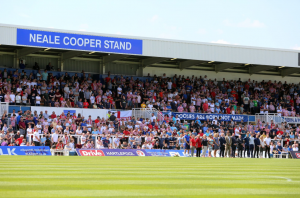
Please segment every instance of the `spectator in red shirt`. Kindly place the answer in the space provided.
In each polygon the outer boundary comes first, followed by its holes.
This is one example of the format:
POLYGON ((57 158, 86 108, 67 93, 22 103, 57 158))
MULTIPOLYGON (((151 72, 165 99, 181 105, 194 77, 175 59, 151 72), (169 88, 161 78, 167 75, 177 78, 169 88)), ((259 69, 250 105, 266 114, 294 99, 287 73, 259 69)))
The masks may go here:
POLYGON ((283 135, 283 131, 280 130, 276 132, 276 135, 281 134, 279 135, 283 135))
POLYGON ((111 80, 110 75, 108 75, 105 79, 106 83, 107 83, 111 80))
POLYGON ((94 120, 95 124, 97 124, 101 121, 99 115, 95 121, 94 120))
MULTIPOLYGON (((57 150, 63 150, 64 149, 64 145, 61 139, 58 144, 57 142, 56 149, 57 150)), ((60 155, 59 153, 58 155, 60 155)), ((63 155, 63 154, 62 153, 62 155, 63 155)))
POLYGON ((89 106, 89 102, 88 104, 87 100, 86 98, 84 103, 83 101, 83 108, 88 108, 89 106))
POLYGON ((107 98, 110 105, 110 108, 112 108, 113 100, 112 96, 109 94, 107 98))
POLYGON ((208 107, 208 101, 204 101, 206 102, 204 103, 202 108, 203 108, 204 113, 207 113, 208 107))
POLYGON ((199 130, 198 136, 199 134, 200 138, 202 138, 204 134, 202 130, 199 130))
POLYGON ((19 146, 23 141, 24 137, 24 135, 21 135, 20 138, 19 138, 16 140, 18 143, 19 146))
POLYGON ((60 116, 60 120, 65 120, 66 118, 65 114, 64 113, 63 111, 62 114, 60 116))
POLYGON ((57 117, 54 111, 53 111, 50 117, 52 118, 50 119, 53 119, 57 117))
POLYGON ((127 136, 130 135, 130 132, 128 131, 128 127, 125 127, 124 132, 123 130, 123 134, 127 136))
POLYGON ((211 93, 212 98, 215 99, 216 94, 213 90, 211 93))
POLYGON ((77 119, 77 117, 75 113, 73 113, 72 118, 73 119, 77 119))
POLYGON ((199 134, 198 136, 197 134, 196 142, 196 146, 197 152, 196 153, 196 157, 200 157, 202 148, 202 137, 203 137, 202 129, 200 133, 199 134), (200 135, 201 134, 202 134, 202 136, 200 135))
POLYGON ((290 101, 291 106, 294 106, 294 100, 292 98, 290 101))
POLYGON ((193 134, 190 140, 191 150, 191 157, 195 156, 194 155, 194 154, 196 147, 196 142, 195 135, 193 134))
POLYGON ((250 87, 248 83, 249 82, 246 82, 245 87, 246 90, 249 90, 249 86, 250 87))
POLYGON ((227 114, 231 114, 231 110, 230 106, 226 108, 226 112, 227 114))

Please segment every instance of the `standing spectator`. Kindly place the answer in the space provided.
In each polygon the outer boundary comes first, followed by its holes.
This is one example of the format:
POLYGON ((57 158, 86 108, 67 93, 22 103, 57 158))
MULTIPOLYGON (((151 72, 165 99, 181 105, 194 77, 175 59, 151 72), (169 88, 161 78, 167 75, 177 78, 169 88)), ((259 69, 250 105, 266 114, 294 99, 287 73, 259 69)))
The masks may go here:
POLYGON ((124 95, 123 94, 120 104, 121 107, 124 111, 127 107, 127 101, 124 95))
POLYGON ((25 121, 24 123, 22 116, 20 119, 19 126, 19 130, 21 135, 25 135, 26 128, 25 121))
POLYGON ((33 134, 33 141, 35 145, 36 146, 40 146, 41 141, 40 138, 39 133, 36 129, 33 134))
POLYGON ((202 140, 202 157, 206 157, 206 155, 208 148, 208 141, 206 136, 204 133, 202 140))
POLYGON ((35 103, 36 101, 36 106, 40 106, 41 102, 41 98, 39 94, 37 94, 36 99, 35 103))
POLYGON ((264 138, 265 148, 266 148, 265 151, 265 158, 267 158, 267 154, 270 159, 270 148, 271 138, 270 138, 268 133, 265 139, 264 138))
POLYGON ((224 158, 224 155, 226 142, 224 135, 225 137, 224 133, 221 133, 221 136, 219 140, 220 142, 220 157, 224 158))
POLYGON ((189 156, 190 146, 190 136, 186 133, 185 132, 184 141, 185 145, 184 154, 185 156, 189 156), (187 150, 187 155, 186 153, 187 150))
POLYGON ((65 84, 65 86, 63 90, 64 92, 64 98, 67 99, 69 98, 70 88, 69 90, 68 84, 65 84))
POLYGON ((254 159, 256 154, 257 157, 257 159, 260 151, 261 143, 259 138, 259 134, 257 134, 255 139, 254 140, 254 144, 255 146, 254 150, 255 148, 254 157, 254 159))
POLYGON ((47 70, 44 70, 43 74, 42 72, 42 79, 43 81, 47 81, 48 79, 48 74, 47 70))
POLYGON ((231 139, 231 146, 232 152, 231 157, 235 158, 235 157, 236 146, 237 144, 236 138, 233 132, 231 139))
POLYGON ((196 148, 197 140, 196 142, 195 136, 193 133, 190 139, 190 143, 191 153, 191 157, 194 157, 194 155, 196 148))
POLYGON ((225 148, 225 157, 228 157, 226 156, 230 157, 231 155, 231 151, 230 153, 231 149, 230 149, 232 144, 232 140, 229 135, 229 132, 227 132, 227 136, 225 138, 226 143, 225 148))
POLYGON ((265 151, 265 146, 264 137, 262 136, 260 136, 260 148, 259 146, 260 158, 264 157, 263 156, 263 152, 265 151))
POLYGON ((56 132, 52 134, 51 141, 54 145, 56 145, 58 141, 59 135, 57 130, 54 131, 56 132))
POLYGON ((200 135, 197 135, 196 142, 196 146, 197 152, 196 153, 196 157, 200 157, 201 156, 202 144, 202 139, 200 135))
POLYGON ((250 137, 249 145, 250 149, 250 155, 252 159, 253 157, 254 143, 254 139, 255 139, 253 136, 253 134, 251 134, 250 137))
POLYGON ((220 148, 220 143, 218 135, 218 133, 215 133, 214 136, 213 140, 214 142, 214 146, 213 144, 214 148, 214 157, 216 157, 217 152, 220 148))

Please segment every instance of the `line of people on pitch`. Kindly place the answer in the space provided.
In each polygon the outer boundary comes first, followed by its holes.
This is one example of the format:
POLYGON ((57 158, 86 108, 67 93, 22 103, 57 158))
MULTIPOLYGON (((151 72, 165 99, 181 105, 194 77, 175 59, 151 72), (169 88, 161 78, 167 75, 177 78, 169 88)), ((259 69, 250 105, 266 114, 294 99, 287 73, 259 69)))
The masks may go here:
POLYGON ((186 132, 184 138, 184 155, 187 157, 194 157, 194 155, 197 157, 217 157, 217 153, 221 157, 227 157, 236 158, 234 157, 244 158, 248 157, 249 158, 263 158, 263 152, 265 158, 269 158, 273 157, 273 154, 288 154, 289 151, 298 151, 298 145, 296 142, 288 147, 286 144, 283 148, 280 141, 273 142, 267 133, 266 137, 265 135, 255 134, 248 132, 244 138, 240 135, 236 137, 234 133, 230 134, 228 130, 225 137, 225 133, 221 133, 219 138, 219 133, 209 134, 208 138, 204 133, 202 137, 200 134, 196 135, 192 134, 190 137, 186 132))

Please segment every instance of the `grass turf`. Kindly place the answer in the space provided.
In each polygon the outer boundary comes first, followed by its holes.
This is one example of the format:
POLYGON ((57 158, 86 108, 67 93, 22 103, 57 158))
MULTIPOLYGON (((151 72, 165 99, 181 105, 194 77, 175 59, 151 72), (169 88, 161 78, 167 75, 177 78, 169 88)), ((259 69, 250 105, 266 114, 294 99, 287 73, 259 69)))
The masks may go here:
POLYGON ((148 157, 88 157, 32 156, 0 156, 0 197, 23 197, 104 197, 122 197, 126 196, 135 197, 198 197, 202 196, 207 197, 252 197, 300 197, 300 160, 272 159, 236 159, 202 158, 148 157))

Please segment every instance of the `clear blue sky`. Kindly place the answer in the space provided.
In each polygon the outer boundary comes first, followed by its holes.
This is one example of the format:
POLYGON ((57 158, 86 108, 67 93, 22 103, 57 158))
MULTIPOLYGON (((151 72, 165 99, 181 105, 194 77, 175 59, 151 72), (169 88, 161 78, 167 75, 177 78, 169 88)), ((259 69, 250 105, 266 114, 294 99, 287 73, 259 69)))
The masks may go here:
POLYGON ((243 45, 278 48, 295 49, 300 50, 300 0, 202 0, 109 0, 105 1, 99 0, 87 0, 83 1, 71 0, 53 0, 49 1, 37 0, 14 0, 10 1, 4 0, 0 0, 1 9, 0 16, 0 23, 20 25, 84 31, 102 33, 117 34, 148 37, 153 37, 193 41, 225 43, 243 45))

